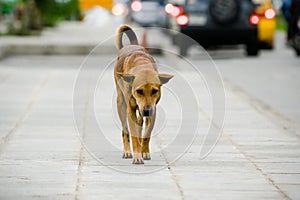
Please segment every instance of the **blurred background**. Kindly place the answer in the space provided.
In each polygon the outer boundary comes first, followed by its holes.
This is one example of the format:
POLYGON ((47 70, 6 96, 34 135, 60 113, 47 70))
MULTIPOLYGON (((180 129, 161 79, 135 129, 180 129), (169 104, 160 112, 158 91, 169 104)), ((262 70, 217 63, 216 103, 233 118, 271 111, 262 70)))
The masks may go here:
MULTIPOLYGON (((86 55, 99 43, 107 40, 105 47, 98 52, 103 56, 107 54, 116 55, 114 40, 107 41, 114 36, 116 28, 122 23, 126 23, 137 29, 144 30, 143 27, 160 27, 154 31, 148 30, 138 34, 142 45, 154 46, 158 49, 173 49, 178 55, 185 56, 194 61, 201 60, 201 48, 196 44, 200 44, 219 65, 224 79, 228 80, 244 90, 249 94, 296 121, 300 121, 300 110, 294 108, 299 106, 299 81, 298 83, 300 46, 300 5, 299 0, 0 0, 0 56, 13 54, 26 55, 30 59, 30 55, 47 55, 51 54, 60 55, 86 55)), ((161 55, 164 60, 168 60, 167 56, 161 55)))
MULTIPOLYGON (((225 1, 215 0, 0 0, 0 35, 38 35, 46 27, 52 27, 56 26, 63 21, 82 21, 96 26, 100 26, 112 20, 113 16, 115 24, 129 23, 144 27, 151 26, 156 26, 171 29, 183 33, 197 41, 206 48, 222 45, 245 44, 247 56, 256 56, 261 49, 273 49, 274 45, 274 36, 276 31, 288 32, 288 29, 293 29, 292 23, 296 24, 296 20, 292 20, 293 7, 299 6, 297 0, 293 0, 295 2, 292 6, 292 0, 247 0, 242 1, 232 0, 225 1)), ((186 55, 190 45, 181 43, 182 38, 177 37, 175 33, 169 37, 173 40, 174 45, 178 46, 182 55, 186 55)), ((287 39, 287 45, 293 46, 299 55, 299 51, 296 42, 292 42, 292 36, 296 32, 300 32, 296 25, 294 30, 290 30, 287 39)), ((298 8, 293 12, 300 12, 298 8)))
MULTIPOLYGON (((0 55, 12 54, 16 53, 21 54, 83 54, 87 55, 94 46, 110 37, 114 36, 116 28, 122 23, 126 23, 136 28, 153 27, 160 27, 155 31, 145 31, 139 34, 141 43, 145 46, 150 45, 155 46, 159 49, 173 49, 178 55, 187 56, 193 60, 201 60, 201 50, 197 47, 196 42, 206 49, 211 57, 220 65, 223 77, 242 88, 251 95, 296 121, 300 121, 300 109, 293 109, 298 105, 299 93, 299 84, 294 77, 298 72, 300 49, 300 6, 299 0, 0 0, 0 46, 8 46, 0 55), (227 62, 234 59, 235 63, 227 62), (268 82, 264 77, 269 77, 268 82), (254 57, 258 60, 250 59, 254 57)), ((113 40, 99 53, 115 55, 116 49, 113 40)), ((162 57, 167 61, 167 57, 162 57)))

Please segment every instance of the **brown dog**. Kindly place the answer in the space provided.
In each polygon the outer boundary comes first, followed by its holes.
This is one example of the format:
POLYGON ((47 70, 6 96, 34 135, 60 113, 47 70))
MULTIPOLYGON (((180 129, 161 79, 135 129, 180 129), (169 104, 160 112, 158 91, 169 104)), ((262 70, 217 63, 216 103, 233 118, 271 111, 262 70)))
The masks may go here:
POLYGON ((132 139, 133 157, 133 164, 144 164, 143 160, 151 160, 149 146, 151 132, 154 126, 156 115, 156 105, 159 101, 161 96, 161 85, 167 83, 173 76, 166 74, 158 74, 158 72, 155 60, 147 53, 144 47, 138 45, 137 37, 131 28, 126 25, 121 25, 117 31, 117 39, 116 44, 119 52, 117 61, 115 65, 114 74, 117 92, 117 104, 118 112, 122 125, 122 133, 124 149, 123 158, 132 158, 130 147, 130 135, 132 139), (130 41, 130 45, 123 46, 122 39, 124 33, 127 35, 130 41), (145 132, 142 137, 142 131, 144 122, 145 124, 145 132), (129 125, 130 133, 129 136, 127 121, 129 125))

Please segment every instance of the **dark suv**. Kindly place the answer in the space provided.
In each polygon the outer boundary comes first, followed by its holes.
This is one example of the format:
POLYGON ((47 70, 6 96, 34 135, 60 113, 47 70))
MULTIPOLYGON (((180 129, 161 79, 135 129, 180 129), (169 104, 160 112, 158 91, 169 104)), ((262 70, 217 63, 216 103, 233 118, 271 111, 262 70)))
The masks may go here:
MULTIPOLYGON (((186 0, 184 4, 180 6, 175 6, 176 8, 180 7, 178 15, 173 17, 171 28, 172 28, 192 38, 205 48, 210 46, 225 45, 245 44, 247 55, 254 56, 258 54, 259 49, 257 31, 257 17, 254 13, 255 6, 251 0, 186 0)), ((186 55, 188 49, 191 45, 182 34, 177 34, 173 37, 175 44, 179 46, 181 55, 186 55)))

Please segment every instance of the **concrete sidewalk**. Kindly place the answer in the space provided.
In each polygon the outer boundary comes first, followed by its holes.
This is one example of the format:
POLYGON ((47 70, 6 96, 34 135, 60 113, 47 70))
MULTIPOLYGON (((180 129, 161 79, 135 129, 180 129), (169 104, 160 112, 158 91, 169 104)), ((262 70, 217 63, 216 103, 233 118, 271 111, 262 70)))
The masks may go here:
MULTIPOLYGON (((162 138, 156 136, 152 141, 152 149, 156 149, 158 153, 153 156, 151 161, 146 162, 144 166, 136 166, 131 164, 131 160, 121 160, 121 135, 118 127, 110 123, 111 112, 106 112, 112 108, 106 104, 99 105, 101 121, 109 139, 120 145, 116 147, 114 151, 105 151, 105 145, 109 144, 108 140, 95 140, 90 144, 102 148, 102 157, 97 162, 82 145, 73 120, 73 89, 79 66, 85 57, 79 56, 19 56, 7 58, 0 62, 0 72, 1 76, 0 89, 1 94, 0 103, 0 130, 1 135, 0 162, 0 199, 8 200, 13 199, 64 199, 88 200, 95 199, 204 199, 250 199, 299 199, 300 192, 300 138, 293 132, 300 131, 287 125, 283 126, 281 119, 268 116, 266 111, 262 109, 240 91, 227 83, 225 85, 227 100, 225 128, 218 143, 212 152, 204 159, 199 159, 199 153, 202 143, 201 134, 196 138, 192 145, 177 162, 170 164, 172 155, 184 148, 183 143, 177 144, 177 148, 170 151, 161 148, 169 143, 162 138), (154 168, 162 168, 156 172, 134 175, 130 172, 143 170, 148 171, 154 168), (108 160, 115 162, 105 167, 101 162, 108 160), (120 172, 114 169, 121 170, 125 172, 120 172)), ((103 55, 89 58, 94 67, 104 66, 113 59, 114 55, 103 55)), ((111 77, 113 69, 108 69, 104 75, 105 91, 113 91, 114 86, 111 77)), ((209 121, 207 113, 202 112, 200 116, 201 125, 200 132, 204 131, 209 121)), ((188 74, 179 58, 175 62, 177 68, 188 74)), ((82 122, 87 125, 90 119, 89 115, 83 114, 82 122)), ((106 99, 111 102, 110 96, 105 95, 99 98, 106 99)), ((93 130, 88 129, 86 134, 93 130)), ((186 133, 188 137, 192 133, 186 133)), ((88 94, 82 93, 83 97, 88 94)))

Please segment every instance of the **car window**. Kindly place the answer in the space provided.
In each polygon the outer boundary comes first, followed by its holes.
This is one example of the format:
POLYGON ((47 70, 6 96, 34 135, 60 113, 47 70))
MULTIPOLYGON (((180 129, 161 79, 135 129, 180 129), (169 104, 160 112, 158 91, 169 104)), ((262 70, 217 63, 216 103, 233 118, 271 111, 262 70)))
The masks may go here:
POLYGON ((164 1, 162 0, 139 0, 142 2, 152 2, 157 4, 161 6, 165 5, 164 1))
POLYGON ((204 11, 207 7, 207 0, 186 0, 186 9, 193 12, 194 11, 204 11))
POLYGON ((188 0, 186 1, 187 5, 193 5, 200 4, 204 2, 204 0, 188 0))

